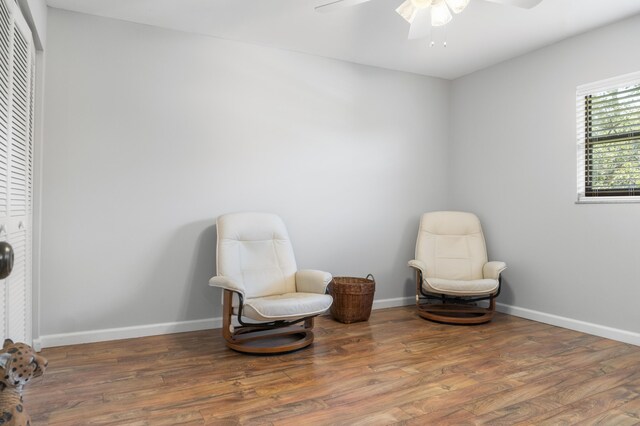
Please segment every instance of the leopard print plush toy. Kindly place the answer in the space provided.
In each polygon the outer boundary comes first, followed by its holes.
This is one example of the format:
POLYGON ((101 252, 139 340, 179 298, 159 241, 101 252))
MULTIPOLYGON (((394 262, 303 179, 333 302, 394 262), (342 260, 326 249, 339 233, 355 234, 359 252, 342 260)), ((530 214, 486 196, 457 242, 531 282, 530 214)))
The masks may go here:
POLYGON ((48 364, 47 360, 39 355, 29 346, 23 343, 14 343, 9 339, 5 339, 0 355, 0 425, 12 425, 21 426, 30 425, 30 418, 24 409, 22 401, 22 390, 24 385, 32 378, 41 376, 44 372, 48 364))

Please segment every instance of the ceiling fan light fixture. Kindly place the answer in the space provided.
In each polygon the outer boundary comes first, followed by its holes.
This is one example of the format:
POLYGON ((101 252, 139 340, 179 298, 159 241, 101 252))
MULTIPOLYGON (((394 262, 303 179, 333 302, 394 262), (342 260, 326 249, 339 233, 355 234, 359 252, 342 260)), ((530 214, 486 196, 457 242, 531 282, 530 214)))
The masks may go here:
POLYGON ((446 2, 449 7, 453 12, 457 14, 462 12, 465 9, 469 2, 469 0, 446 0, 446 2))
POLYGON ((411 0, 411 2, 415 8, 419 9, 423 9, 428 7, 432 5, 433 2, 434 4, 434 0, 411 0))
POLYGON ((431 7, 431 22, 432 26, 442 26, 446 24, 451 21, 452 17, 451 13, 445 1, 446 0, 434 0, 431 7))
MULTIPOLYGON (((396 12, 404 18, 410 25, 408 37, 410 40, 427 37, 431 32, 429 22, 433 27, 443 26, 449 23, 452 19, 452 12, 457 14, 462 12, 469 4, 471 0, 405 0, 396 8, 396 12)), ((315 7, 315 11, 324 12, 347 6, 351 6, 370 1, 371 0, 323 0, 329 2, 315 7)), ((528 9, 534 7, 544 0, 484 0, 490 2, 508 5, 528 9)))

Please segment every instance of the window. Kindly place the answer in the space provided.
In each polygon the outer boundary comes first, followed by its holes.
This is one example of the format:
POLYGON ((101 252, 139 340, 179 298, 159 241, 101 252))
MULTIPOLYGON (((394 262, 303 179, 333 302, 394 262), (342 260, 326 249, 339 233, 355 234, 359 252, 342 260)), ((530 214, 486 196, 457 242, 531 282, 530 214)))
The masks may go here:
POLYGON ((631 201, 640 202, 640 72, 582 86, 577 88, 578 182, 578 202, 600 201, 609 202, 631 201))

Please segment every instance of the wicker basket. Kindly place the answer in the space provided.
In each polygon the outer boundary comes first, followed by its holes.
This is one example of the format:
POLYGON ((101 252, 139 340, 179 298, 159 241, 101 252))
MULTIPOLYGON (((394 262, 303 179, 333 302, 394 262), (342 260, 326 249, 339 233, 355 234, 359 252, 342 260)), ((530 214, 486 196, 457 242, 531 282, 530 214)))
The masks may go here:
POLYGON ((370 273, 366 278, 348 277, 334 277, 329 287, 330 293, 334 299, 330 311, 333 318, 341 322, 346 324, 355 322, 366 321, 370 318, 375 289, 375 279, 370 273))

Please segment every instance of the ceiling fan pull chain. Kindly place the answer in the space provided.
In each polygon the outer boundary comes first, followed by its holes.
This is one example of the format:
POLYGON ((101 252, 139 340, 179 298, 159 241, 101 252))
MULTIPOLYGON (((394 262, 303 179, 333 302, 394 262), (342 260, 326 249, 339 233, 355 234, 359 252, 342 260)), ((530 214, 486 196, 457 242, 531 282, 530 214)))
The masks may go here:
POLYGON ((445 49, 447 46, 447 31, 446 27, 441 29, 437 27, 431 27, 429 34, 429 47, 432 48, 436 46, 436 44, 440 45, 440 40, 442 40, 442 44, 445 49))
POLYGON ((435 28, 431 27, 429 29, 429 47, 432 48, 435 46, 434 35, 434 29, 435 28))

